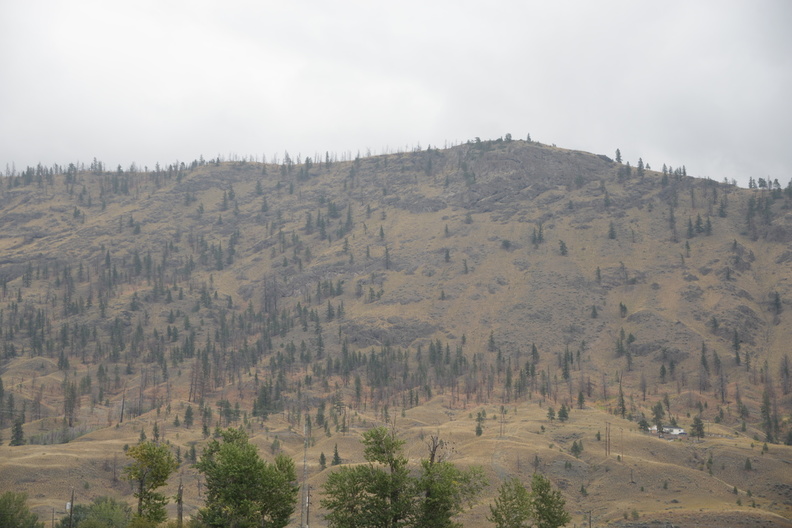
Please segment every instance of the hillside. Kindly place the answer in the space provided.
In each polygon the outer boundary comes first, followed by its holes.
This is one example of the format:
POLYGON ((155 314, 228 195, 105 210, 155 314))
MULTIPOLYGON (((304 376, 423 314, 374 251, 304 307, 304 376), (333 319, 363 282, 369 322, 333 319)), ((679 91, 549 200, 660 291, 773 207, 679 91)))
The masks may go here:
MULTIPOLYGON (((373 425, 394 422, 414 461, 425 455, 424 435, 437 432, 454 443, 456 463, 483 465, 491 484, 479 503, 461 519, 467 525, 483 522, 500 478, 540 470, 562 489, 575 523, 582 524, 591 510, 594 524, 662 521, 703 526, 767 523, 792 526, 792 446, 790 379, 787 344, 792 340, 792 188, 762 181, 754 190, 687 176, 682 169, 632 167, 592 154, 521 141, 499 140, 371 157, 254 161, 195 160, 149 171, 132 168, 109 171, 96 161, 89 167, 32 168, 6 178, 0 192, 0 329, 1 333, 0 488, 28 491, 31 505, 43 520, 62 510, 73 486, 80 502, 109 493, 131 501, 130 484, 115 479, 125 461, 123 448, 154 429, 185 457, 193 446, 198 454, 214 427, 246 426, 266 457, 281 449, 301 464, 306 416, 311 426, 307 460, 312 496, 311 525, 323 526, 316 496, 330 468, 319 468, 320 452, 331 458, 336 444, 344 463, 361 461, 360 432, 373 425), (659 405, 662 423, 690 429, 694 416, 702 417, 707 433, 702 440, 660 438, 638 430, 642 418, 651 423, 659 405), (22 418, 27 445, 8 447, 13 420, 22 418), (548 409, 571 408, 568 422, 548 419, 548 409), (476 435, 476 416, 485 411, 482 435, 476 435), (585 445, 578 458, 569 453, 575 440, 585 445), (191 427, 183 423, 189 406, 195 417, 191 427)), ((187 516, 202 505, 197 473, 186 459, 181 470, 187 516)))

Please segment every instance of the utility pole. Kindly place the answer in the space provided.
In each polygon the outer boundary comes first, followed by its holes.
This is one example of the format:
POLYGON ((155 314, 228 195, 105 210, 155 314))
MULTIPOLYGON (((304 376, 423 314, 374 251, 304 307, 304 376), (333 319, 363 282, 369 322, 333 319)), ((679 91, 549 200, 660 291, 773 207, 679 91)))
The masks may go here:
POLYGON ((74 488, 72 488, 71 499, 71 501, 69 505, 69 528, 72 528, 73 524, 72 523, 73 518, 74 502, 74 488))
POLYGON ((309 528, 310 505, 310 485, 308 485, 307 488, 306 512, 306 519, 305 528, 309 528))
POLYGON ((120 413, 120 418, 119 423, 123 423, 124 414, 125 410, 125 402, 126 388, 126 383, 125 381, 122 397, 122 403, 120 413))
POLYGON ((304 430, 303 432, 304 440, 303 474, 301 492, 302 490, 301 511, 301 526, 304 528, 308 528, 308 521, 307 517, 308 513, 308 492, 306 488, 307 476, 307 450, 308 444, 307 427, 307 423, 304 422, 304 430))
POLYGON ((176 499, 177 503, 177 524, 178 528, 182 528, 183 524, 183 485, 181 477, 179 485, 176 499))

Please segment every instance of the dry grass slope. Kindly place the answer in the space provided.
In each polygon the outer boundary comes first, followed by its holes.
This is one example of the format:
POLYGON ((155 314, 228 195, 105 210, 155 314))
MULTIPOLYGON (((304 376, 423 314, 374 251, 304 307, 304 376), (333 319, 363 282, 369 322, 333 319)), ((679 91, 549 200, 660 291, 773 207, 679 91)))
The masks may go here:
MULTIPOLYGON (((747 190, 670 171, 639 174, 600 156, 532 143, 497 141, 360 159, 263 164, 248 161, 196 162, 148 173, 73 171, 7 178, 0 191, 0 356, 2 382, 0 488, 24 491, 43 520, 62 511, 73 487, 80 503, 108 494, 132 501, 130 484, 117 479, 125 462, 124 449, 155 428, 185 458, 193 445, 199 453, 215 426, 245 426, 266 458, 281 449, 301 466, 306 415, 313 425, 307 451, 308 482, 313 499, 312 525, 323 525, 317 495, 331 467, 320 469, 320 452, 330 460, 336 445, 344 463, 361 463, 360 433, 375 424, 395 423, 415 465, 426 452, 425 436, 438 433, 453 444, 452 461, 483 467, 492 484, 461 520, 467 526, 483 524, 500 479, 540 471, 563 491, 575 524, 628 525, 658 522, 697 526, 792 525, 791 446, 782 445, 790 430, 792 400, 787 362, 792 292, 792 192, 770 188, 747 190), (698 415, 708 427, 704 440, 657 438, 638 429, 659 401, 665 410, 663 420, 687 428, 698 415), (8 447, 13 420, 24 415, 27 445, 8 447), (571 407, 569 421, 548 420, 548 408, 571 407), (70 428, 65 414, 71 386, 77 399, 70 428), (486 411, 482 436, 474 434, 479 411, 486 411), (182 424, 188 405, 196 414, 191 428, 182 424), (584 444, 579 458, 571 454, 573 441, 584 444), (618 411, 619 388, 624 394, 624 417, 618 411), (606 423, 611 431, 610 454, 606 454, 606 423)), ((202 503, 199 475, 186 459, 166 493, 185 483, 185 514, 194 514, 202 503)))

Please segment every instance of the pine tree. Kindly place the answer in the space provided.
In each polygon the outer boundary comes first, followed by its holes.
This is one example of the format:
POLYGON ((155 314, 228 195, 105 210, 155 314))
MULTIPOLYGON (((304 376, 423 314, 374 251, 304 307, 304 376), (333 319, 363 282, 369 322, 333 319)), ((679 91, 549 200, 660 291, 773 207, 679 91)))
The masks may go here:
POLYGON ((193 410, 191 405, 188 405, 187 409, 185 410, 184 419, 183 424, 184 422, 185 427, 190 427, 193 425, 194 415, 193 410))
POLYGON ((622 387, 620 382, 619 387, 619 393, 616 411, 623 419, 626 414, 626 406, 622 387))
POLYGON ((732 346, 735 352, 735 357, 736 365, 739 366, 741 365, 740 349, 741 347, 739 336, 737 329, 734 329, 733 335, 732 346))
POLYGON ((11 446, 20 446, 25 444, 24 434, 23 429, 23 423, 21 418, 18 418, 14 423, 12 429, 12 433, 11 440, 9 444, 11 446))

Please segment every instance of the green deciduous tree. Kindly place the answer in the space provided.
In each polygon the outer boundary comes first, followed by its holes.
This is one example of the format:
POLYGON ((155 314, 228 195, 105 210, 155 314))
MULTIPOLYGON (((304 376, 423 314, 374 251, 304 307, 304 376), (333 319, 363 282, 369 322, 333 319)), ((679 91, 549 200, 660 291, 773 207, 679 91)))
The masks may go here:
POLYGON ((437 436, 431 436, 429 442, 429 459, 422 460, 422 471, 416 482, 417 501, 413 525, 417 528, 461 528, 461 524, 453 521, 453 517, 462 512, 464 505, 470 505, 475 497, 487 484, 481 469, 477 467, 461 470, 451 463, 442 459, 442 452, 447 444, 437 436))
POLYGON ((26 502, 27 498, 26 494, 8 491, 0 496, 0 526, 7 528, 44 528, 44 524, 38 521, 38 516, 29 511, 26 502))
POLYGON ((536 528, 555 528, 563 526, 571 520, 569 513, 565 509, 565 501, 559 490, 554 490, 549 480, 543 476, 535 473, 532 478, 531 488, 531 514, 536 528))
POLYGON ((199 511, 198 517, 205 525, 213 527, 258 528, 281 528, 287 525, 295 509, 299 487, 296 483, 297 478, 293 460, 285 455, 278 455, 272 464, 261 459, 255 446, 250 443, 243 429, 227 429, 220 432, 220 438, 210 441, 196 467, 206 476, 206 507, 199 511))
POLYGON ((124 469, 125 478, 137 484, 137 490, 134 495, 138 499, 137 516, 146 520, 157 523, 165 521, 167 517, 165 506, 168 502, 168 498, 155 490, 165 485, 169 477, 179 467, 175 457, 166 446, 147 441, 132 447, 125 453, 134 461, 124 469))
POLYGON ((494 506, 490 505, 491 514, 487 519, 495 524, 497 528, 557 528, 570 522, 571 517, 565 509, 565 501, 559 491, 553 489, 549 480, 536 472, 532 478, 530 493, 518 478, 513 478, 501 485, 494 506))
POLYGON ((364 454, 367 465, 341 468, 330 475, 324 486, 325 499, 320 502, 328 512, 325 517, 331 527, 335 528, 348 527, 394 528, 408 525, 413 503, 409 488, 410 478, 406 459, 402 453, 403 442, 385 428, 379 427, 365 432, 363 436, 364 454))
POLYGON ((486 519, 495 524, 496 528, 529 528, 532 526, 531 507, 531 494, 518 478, 514 477, 500 485, 494 506, 490 504, 490 514, 486 519))
POLYGON ((60 521, 59 528, 66 528, 70 526, 74 528, 125 528, 129 525, 132 518, 132 509, 128 504, 121 502, 109 497, 97 497, 92 503, 87 505, 81 504, 75 505, 71 517, 71 526, 70 523, 70 517, 67 513, 60 521))
POLYGON ((422 461, 420 474, 416 477, 411 475, 402 451, 404 442, 396 437, 394 432, 380 426, 363 434, 364 457, 368 464, 342 468, 330 474, 323 487, 325 497, 320 503, 329 512, 324 516, 331 528, 349 528, 444 527, 449 528, 461 526, 452 520, 477 494, 485 484, 482 472, 477 468, 460 470, 437 454, 444 444, 433 436, 430 444, 430 459, 422 461))

